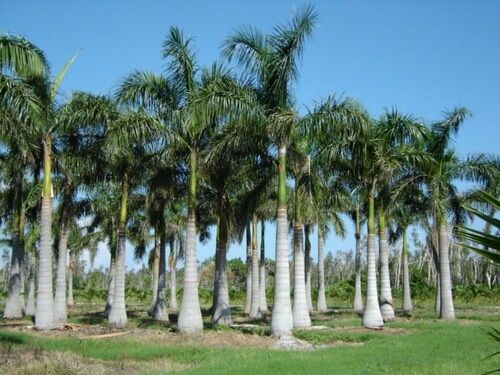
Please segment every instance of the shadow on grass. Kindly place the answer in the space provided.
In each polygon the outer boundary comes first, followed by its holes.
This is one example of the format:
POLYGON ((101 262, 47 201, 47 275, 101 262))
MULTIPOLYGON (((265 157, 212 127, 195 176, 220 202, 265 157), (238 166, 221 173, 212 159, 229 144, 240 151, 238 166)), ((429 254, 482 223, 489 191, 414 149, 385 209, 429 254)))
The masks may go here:
POLYGON ((26 336, 15 333, 5 332, 0 332, 0 344, 11 344, 20 345, 25 344, 27 343, 26 336))
POLYGON ((103 312, 95 312, 93 313, 89 313, 82 315, 74 316, 70 318, 70 321, 75 323, 82 324, 94 325, 101 324, 106 324, 107 322, 107 318, 104 314, 103 312))

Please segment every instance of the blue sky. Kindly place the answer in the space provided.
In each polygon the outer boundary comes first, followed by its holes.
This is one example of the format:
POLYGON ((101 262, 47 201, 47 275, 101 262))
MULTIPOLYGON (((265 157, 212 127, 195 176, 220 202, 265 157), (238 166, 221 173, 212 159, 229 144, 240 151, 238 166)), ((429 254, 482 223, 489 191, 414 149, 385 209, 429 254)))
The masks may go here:
MULTIPOLYGON (((316 100, 334 93, 358 98, 373 116, 378 117, 384 109, 393 107, 428 121, 439 119, 442 111, 460 105, 472 110, 473 117, 466 122, 456 142, 456 148, 462 156, 477 152, 497 153, 500 134, 500 0, 469 1, 461 0, 327 1, 311 1, 320 15, 313 39, 306 44, 302 60, 300 80, 294 85, 299 106, 310 106, 316 100)), ((107 94, 117 85, 120 79, 134 69, 144 69, 162 73, 164 66, 160 52, 162 42, 170 25, 177 25, 188 35, 194 37, 199 65, 206 65, 221 58, 220 47, 224 39, 240 25, 253 25, 264 31, 271 31, 274 24, 288 20, 297 6, 303 3, 294 1, 211 1, 207 0, 147 1, 113 0, 33 1, 3 0, 0 4, 0 31, 23 35, 45 51, 54 71, 58 70, 75 51, 83 49, 62 85, 63 97, 75 89, 107 94)), ((328 238, 326 245, 327 250, 347 250, 353 247, 352 232, 346 240, 328 238)), ((198 247, 198 258, 209 256, 214 252, 213 240, 198 247)), ((268 225, 267 252, 272 258, 274 251, 274 227, 268 225)), ((243 256, 242 246, 232 246, 228 257, 243 256)), ((98 258, 98 264, 106 264, 106 255, 104 251, 98 258)), ((129 256, 127 260, 127 267, 137 267, 129 256)))

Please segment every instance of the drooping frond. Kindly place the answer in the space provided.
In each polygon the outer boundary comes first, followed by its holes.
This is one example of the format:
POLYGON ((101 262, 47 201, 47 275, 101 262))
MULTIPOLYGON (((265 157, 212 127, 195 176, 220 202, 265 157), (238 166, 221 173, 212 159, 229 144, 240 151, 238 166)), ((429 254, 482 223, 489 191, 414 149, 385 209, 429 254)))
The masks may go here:
POLYGON ((194 92, 196 84, 195 78, 197 70, 196 60, 193 52, 191 48, 192 38, 188 38, 186 39, 180 29, 176 27, 171 27, 167 36, 163 44, 163 49, 162 53, 164 58, 169 59, 169 66, 168 70, 171 74, 173 80, 182 90, 188 97, 194 92))
POLYGON ((135 107, 143 107, 155 112, 166 117, 180 104, 180 95, 174 88, 171 82, 165 77, 149 72, 136 70, 123 79, 118 88, 116 94, 118 103, 135 107))
POLYGON ((269 53, 266 43, 266 39, 263 34, 253 27, 243 27, 240 29, 233 33, 223 44, 223 54, 230 62, 234 57, 240 65, 250 74, 254 74, 262 78, 261 76, 263 67, 266 57, 269 53))
POLYGON ((441 121, 437 122, 432 125, 432 140, 430 144, 432 153, 436 155, 441 155, 444 153, 450 142, 452 137, 458 133, 460 127, 465 120, 471 116, 471 112, 464 107, 458 107, 451 111, 444 112, 445 118, 441 121))
POLYGON ((22 37, 13 35, 0 35, 0 72, 8 70, 12 71, 16 76, 25 77, 32 75, 40 75, 45 76, 48 72, 48 63, 44 54, 37 46, 22 37))
POLYGON ((269 64, 269 76, 266 78, 270 84, 271 91, 276 97, 278 106, 284 106, 288 99, 288 85, 298 78, 297 60, 301 58, 305 40, 311 36, 315 25, 317 21, 318 15, 311 4, 299 8, 289 23, 285 25, 279 25, 274 28, 274 32, 269 38, 269 44, 272 51, 268 59, 267 64, 269 64))

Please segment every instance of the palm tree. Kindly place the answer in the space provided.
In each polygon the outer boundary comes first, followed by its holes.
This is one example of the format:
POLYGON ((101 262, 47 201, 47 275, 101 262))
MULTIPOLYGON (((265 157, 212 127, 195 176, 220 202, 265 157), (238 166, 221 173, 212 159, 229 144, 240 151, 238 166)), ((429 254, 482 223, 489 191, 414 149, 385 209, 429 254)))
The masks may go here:
POLYGON ((207 202, 206 209, 214 213, 217 220, 216 265, 214 287, 213 321, 218 324, 228 324, 232 322, 228 296, 226 264, 226 255, 230 241, 240 237, 245 227, 244 223, 251 220, 253 224, 247 226, 247 241, 249 246, 252 272, 248 275, 251 287, 247 292, 248 298, 248 312, 251 317, 257 317, 260 313, 259 268, 257 250, 257 218, 255 210, 255 200, 259 198, 261 190, 260 184, 265 183, 271 164, 265 157, 255 157, 264 147, 257 147, 253 139, 244 138, 236 141, 232 135, 235 128, 242 125, 233 123, 228 124, 212 137, 211 145, 203 159, 204 198, 207 202), (250 220, 249 216, 251 211, 255 212, 250 220))
POLYGON ((101 174, 100 169, 99 149, 102 145, 105 130, 100 124, 75 122, 76 112, 82 110, 82 105, 86 104, 87 96, 81 93, 75 93, 67 104, 61 107, 56 114, 56 120, 65 130, 60 132, 57 152, 58 156, 54 166, 56 190, 59 191, 57 214, 58 218, 57 243, 57 268, 54 304, 54 318, 56 323, 65 322, 67 318, 67 283, 68 240, 70 228, 77 225, 77 221, 89 212, 90 203, 87 199, 79 197, 85 183, 89 185, 96 181, 101 174))
POLYGON ((52 282, 52 177, 53 147, 53 139, 62 126, 54 120, 57 106, 56 97, 62 80, 77 56, 75 55, 67 62, 53 80, 51 79, 43 53, 35 46, 21 38, 7 36, 0 39, 2 50, 0 56, 2 67, 9 68, 21 78, 22 84, 13 83, 12 79, 2 74, 0 91, 3 102, 11 104, 10 109, 18 114, 24 119, 32 134, 36 135, 41 144, 43 152, 43 175, 40 235, 40 245, 37 301, 35 319, 35 326, 39 329, 49 329, 54 328, 52 282), (34 68, 35 75, 30 75, 30 68, 34 68))
POLYGON ((355 313, 359 314, 363 314, 364 306, 362 297, 361 282, 361 236, 360 232, 361 228, 361 219, 359 203, 358 205, 357 203, 354 212, 355 238, 355 296, 353 302, 353 309, 355 313))
POLYGON ((140 182, 142 171, 141 166, 150 148, 155 147, 156 139, 161 132, 161 123, 143 111, 123 113, 115 121, 111 122, 108 132, 108 138, 106 143, 107 153, 110 157, 110 161, 115 174, 115 179, 119 182, 121 191, 120 208, 118 222, 118 239, 115 264, 115 279, 113 301, 108 318, 109 324, 120 328, 127 324, 127 319, 125 305, 125 255, 126 231, 128 218, 129 192, 134 185, 140 182))
MULTIPOLYGON (((207 141, 210 130, 214 125, 214 117, 221 115, 231 115, 229 109, 242 108, 245 104, 249 94, 244 90, 240 90, 226 69, 216 64, 201 73, 192 50, 192 39, 186 39, 178 28, 172 26, 163 44, 163 57, 168 60, 168 78, 159 77, 149 73, 135 72, 125 80, 121 86, 119 94, 121 101, 145 106, 156 113, 164 122, 173 146, 184 150, 186 168, 189 172, 187 194, 188 215, 186 234, 185 263, 185 272, 183 294, 178 323, 178 331, 186 333, 199 333, 203 327, 198 295, 198 281, 196 261, 196 217, 199 154, 207 145, 207 141)), ((241 111, 234 111, 238 116, 241 111)))
POLYGON ((427 207, 424 195, 419 184, 414 184, 406 189, 402 194, 397 197, 390 210, 391 224, 389 230, 389 239, 392 244, 401 239, 403 266, 403 296, 402 309, 404 314, 410 315, 413 307, 411 299, 410 280, 408 258, 407 235, 408 227, 413 224, 417 224, 427 221, 427 207))
POLYGON ((89 195, 91 205, 92 219, 87 229, 89 233, 95 233, 100 235, 101 242, 104 242, 110 253, 110 264, 108 270, 108 283, 106 303, 104 313, 105 317, 109 316, 109 312, 113 303, 114 291, 115 269, 115 259, 117 244, 116 240, 117 226, 117 217, 119 210, 119 200, 120 196, 119 187, 111 181, 106 181, 94 185, 89 195))
POLYGON ((48 64, 43 53, 38 47, 21 37, 10 35, 0 35, 0 128, 1 132, 0 143, 8 149, 20 156, 14 174, 15 193, 12 197, 12 255, 8 296, 4 312, 6 318, 21 318, 24 303, 21 299, 21 280, 20 273, 24 252, 22 241, 23 214, 21 210, 23 197, 24 169, 26 168, 27 156, 32 149, 34 129, 40 125, 43 104, 38 94, 35 90, 33 83, 46 78, 48 73, 48 64))
POLYGON ((376 167, 379 173, 377 184, 378 188, 377 204, 378 212, 378 222, 380 257, 380 293, 379 300, 381 312, 384 321, 390 321, 394 319, 394 312, 390 280, 389 263, 389 251, 387 233, 387 218, 392 206, 397 200, 397 195, 395 191, 407 189, 406 185, 411 181, 414 187, 416 181, 415 171, 411 169, 416 161, 417 154, 421 151, 426 132, 425 127, 414 120, 411 116, 401 114, 394 109, 390 112, 386 112, 377 123, 378 150, 379 166, 376 167), (396 168, 389 166, 389 162, 393 162, 396 168), (415 149, 410 151, 409 146, 415 149), (398 155, 393 154, 398 151, 398 155))
POLYGON ((450 147, 451 138, 456 135, 463 121, 470 116, 470 112, 464 108, 457 108, 452 111, 445 113, 445 118, 441 121, 433 123, 427 144, 427 151, 433 158, 433 163, 425 171, 426 177, 425 181, 428 191, 428 198, 431 212, 437 231, 437 243, 439 263, 439 291, 440 295, 439 316, 443 319, 454 319, 455 315, 453 303, 449 255, 448 212, 458 205, 458 197, 452 180, 461 174, 459 160, 450 147))
POLYGON ((271 325, 272 334, 276 336, 290 335, 293 326, 290 291, 287 237, 286 160, 286 154, 290 124, 273 118, 274 114, 283 113, 289 106, 291 93, 290 88, 291 82, 298 77, 297 60, 301 54, 305 40, 311 34, 318 16, 312 6, 302 8, 293 18, 289 25, 276 26, 272 35, 266 36, 251 28, 246 28, 232 35, 225 43, 224 53, 230 59, 234 58, 250 72, 255 75, 258 86, 257 90, 268 117, 269 132, 278 151, 278 199, 277 216, 275 295, 271 325))
POLYGON ((125 282, 125 252, 126 232, 128 217, 129 195, 131 190, 140 180, 145 158, 148 153, 155 152, 159 144, 158 139, 162 134, 162 125, 158 119, 149 115, 141 107, 136 111, 121 112, 111 99, 101 96, 94 96, 87 94, 80 94, 77 99, 77 107, 65 121, 71 124, 98 124, 102 134, 101 145, 102 155, 105 155, 109 168, 113 175, 104 177, 112 177, 120 188, 120 205, 115 226, 118 233, 116 241, 115 268, 113 302, 108 317, 109 324, 123 328, 127 323, 124 294, 125 282))

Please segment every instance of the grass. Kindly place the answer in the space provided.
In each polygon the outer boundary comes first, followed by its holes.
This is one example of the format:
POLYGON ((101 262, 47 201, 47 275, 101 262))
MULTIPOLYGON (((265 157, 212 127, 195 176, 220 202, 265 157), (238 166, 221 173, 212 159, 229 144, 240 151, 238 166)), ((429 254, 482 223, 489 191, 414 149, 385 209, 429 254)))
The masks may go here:
MULTIPOLYGON (((313 324, 329 327, 322 330, 298 330, 294 333, 296 337, 317 345, 319 349, 311 352, 288 351, 277 351, 265 346, 247 346, 246 342, 261 334, 264 343, 272 342, 264 321, 253 322, 259 327, 241 332, 228 328, 213 327, 207 323, 205 339, 185 339, 186 343, 176 334, 164 333, 170 326, 154 322, 137 311, 130 319, 131 327, 138 327, 130 334, 113 338, 98 340, 90 340, 62 332, 53 333, 21 332, 14 329, 0 331, 0 354, 14 350, 35 351, 45 353, 72 352, 84 361, 98 361, 106 366, 115 366, 115 373, 126 373, 233 374, 457 374, 479 374, 500 367, 499 358, 481 359, 499 349, 486 333, 489 327, 500 328, 500 315, 496 308, 472 308, 468 306, 457 308, 458 321, 444 322, 428 318, 433 312, 426 307, 418 308, 411 318, 402 317, 388 324, 383 331, 368 331, 360 327, 360 319, 343 308, 327 314, 313 314, 313 324), (127 371, 124 363, 135 363, 135 371, 127 371), (207 337, 221 338, 215 346, 211 344, 207 337), (232 344, 233 340, 224 345, 224 339, 238 337, 237 344, 232 344), (152 363, 159 363, 156 367, 147 366, 152 363)), ((89 323, 104 323, 97 313, 89 316, 72 317, 73 321, 89 323)), ((53 374, 80 374, 59 363, 53 374)))

